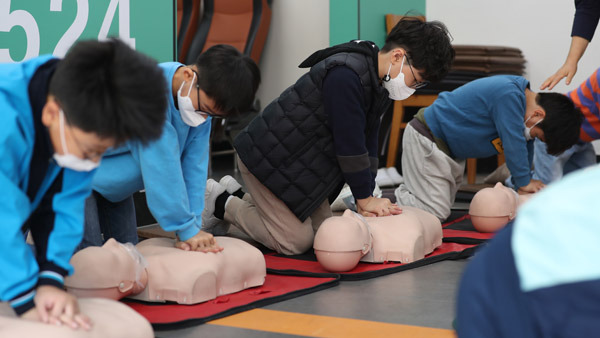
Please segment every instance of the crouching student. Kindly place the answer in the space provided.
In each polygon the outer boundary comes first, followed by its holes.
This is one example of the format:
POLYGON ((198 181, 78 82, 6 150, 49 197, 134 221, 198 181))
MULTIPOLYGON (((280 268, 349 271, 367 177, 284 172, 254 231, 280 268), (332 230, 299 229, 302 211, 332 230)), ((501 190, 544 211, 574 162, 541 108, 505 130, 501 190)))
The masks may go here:
POLYGON ((249 111, 260 81, 260 72, 253 60, 227 45, 215 45, 199 56, 195 64, 187 66, 177 62, 161 63, 160 67, 168 85, 166 119, 161 138, 145 146, 137 142, 131 142, 122 147, 108 151, 93 181, 94 193, 86 203, 86 229, 81 248, 92 245, 100 246, 111 237, 122 243, 130 242, 134 244, 138 241, 133 197, 134 192, 144 189, 149 209, 162 228, 177 235, 177 247, 184 250, 217 251, 221 250, 210 233, 201 230, 203 226, 201 216, 205 206, 204 202, 209 156, 209 141, 212 119, 249 111))
POLYGON ((119 40, 87 41, 76 43, 62 60, 47 56, 36 57, 18 64, 0 64, 0 159, 0 184, 2 191, 0 206, 3 233, 0 237, 0 301, 8 302, 19 316, 33 320, 39 316, 43 322, 74 327, 89 327, 90 323, 86 316, 79 313, 77 300, 62 289, 64 276, 73 272, 69 260, 82 237, 85 200, 91 192, 92 175, 102 155, 107 148, 131 139, 147 142, 159 136, 164 122, 166 102, 164 95, 166 87, 159 68, 154 61, 133 50, 119 40), (30 229, 35 246, 35 252, 26 244, 24 233, 30 229))
POLYGON ((407 126, 403 135, 402 169, 404 182, 395 190, 398 204, 417 207, 432 213, 442 220, 447 218, 464 174, 464 163, 466 158, 483 158, 498 154, 504 154, 508 168, 513 175, 515 189, 522 193, 535 193, 545 186, 542 182, 532 179, 530 172, 533 153, 533 139, 537 138, 546 143, 548 153, 559 154, 577 142, 582 114, 566 96, 556 93, 535 93, 529 89, 529 82, 521 76, 499 75, 472 81, 451 92, 441 93, 436 101, 429 107, 420 110, 407 126))
MULTIPOLYGON (((548 184, 563 177, 565 175, 574 171, 596 164, 596 153, 591 142, 600 139, 600 91, 599 80, 600 74, 597 69, 588 79, 581 83, 579 87, 565 94, 583 114, 584 118, 581 127, 578 142, 558 156, 555 156, 548 153, 544 144, 536 139, 534 146, 535 150, 533 160, 534 171, 533 172, 533 178, 541 181, 545 184, 548 184)), ((510 178, 506 180, 505 185, 510 186, 513 184, 510 178)))
POLYGON ((368 216, 383 216, 401 213, 401 209, 388 199, 373 197, 377 164, 378 133, 381 115, 386 112, 393 100, 404 100, 428 81, 437 81, 449 71, 454 54, 446 27, 438 22, 425 22, 405 17, 391 31, 382 50, 369 41, 353 41, 315 52, 299 66, 311 69, 263 110, 235 140, 234 145, 240 157, 239 166, 249 196, 234 193, 237 182, 220 184, 211 180, 207 203, 214 214, 210 220, 225 220, 241 229, 255 240, 278 252, 286 254, 299 254, 311 248, 316 230, 325 218, 332 216, 328 198, 337 196, 344 183, 348 183, 357 202, 359 212, 368 216))

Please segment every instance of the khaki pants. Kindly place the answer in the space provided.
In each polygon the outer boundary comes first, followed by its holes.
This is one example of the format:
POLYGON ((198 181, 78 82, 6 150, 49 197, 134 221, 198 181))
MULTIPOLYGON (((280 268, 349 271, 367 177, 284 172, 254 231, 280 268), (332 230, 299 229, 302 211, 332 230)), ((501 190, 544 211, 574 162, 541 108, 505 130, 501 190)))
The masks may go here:
POLYGON ((432 213, 442 221, 450 215, 457 191, 463 179, 465 160, 456 161, 440 150, 436 144, 421 134, 408 124, 403 134, 402 169, 404 182, 395 190, 395 196, 399 205, 413 206, 432 213))
POLYGON ((303 223, 293 214, 291 210, 255 177, 238 158, 239 169, 247 191, 243 199, 233 196, 226 205, 224 218, 256 241, 277 252, 289 255, 304 253, 311 248, 314 240, 314 234, 322 222, 327 218, 332 216, 331 208, 327 199, 303 223))

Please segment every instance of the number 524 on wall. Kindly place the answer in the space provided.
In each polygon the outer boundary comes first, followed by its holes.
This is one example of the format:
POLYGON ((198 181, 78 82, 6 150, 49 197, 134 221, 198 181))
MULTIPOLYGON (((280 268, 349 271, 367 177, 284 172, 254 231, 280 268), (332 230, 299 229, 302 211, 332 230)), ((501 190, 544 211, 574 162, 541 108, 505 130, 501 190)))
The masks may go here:
POLYGON ((136 49, 136 39, 131 37, 130 30, 130 0, 0 0, 0 62, 17 62, 44 54, 52 54, 58 57, 63 57, 74 42, 80 39, 105 39, 109 36, 117 36, 132 47, 136 49), (118 24, 113 24, 118 9, 118 24), (114 26, 118 26, 118 32, 114 26))

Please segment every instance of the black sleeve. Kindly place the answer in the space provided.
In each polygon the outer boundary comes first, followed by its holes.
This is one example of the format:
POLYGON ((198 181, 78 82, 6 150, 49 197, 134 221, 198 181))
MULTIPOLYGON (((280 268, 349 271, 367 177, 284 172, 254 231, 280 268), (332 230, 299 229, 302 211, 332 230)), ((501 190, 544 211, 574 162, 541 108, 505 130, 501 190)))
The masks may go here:
POLYGON ((575 5, 576 9, 571 36, 578 36, 590 41, 591 41, 593 37, 600 18, 600 1, 596 0, 575 0, 575 5))
POLYGON ((323 93, 324 107, 332 132, 337 159, 346 182, 350 187, 355 198, 360 199, 372 196, 372 181, 371 166, 365 133, 366 123, 366 116, 364 92, 360 79, 354 71, 345 66, 337 66, 328 71, 323 83, 323 93))

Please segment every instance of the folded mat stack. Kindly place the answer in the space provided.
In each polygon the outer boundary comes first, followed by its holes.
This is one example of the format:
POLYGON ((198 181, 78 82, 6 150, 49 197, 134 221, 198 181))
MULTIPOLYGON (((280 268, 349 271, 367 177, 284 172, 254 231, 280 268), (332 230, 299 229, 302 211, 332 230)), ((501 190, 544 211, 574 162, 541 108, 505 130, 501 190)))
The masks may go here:
POLYGON ((498 74, 520 75, 524 75, 526 61, 520 49, 512 47, 504 46, 468 45, 453 45, 456 53, 454 61, 451 69, 447 76, 441 81, 430 85, 418 90, 416 94, 437 94, 443 91, 450 91, 455 89, 466 83, 476 79, 498 74))

